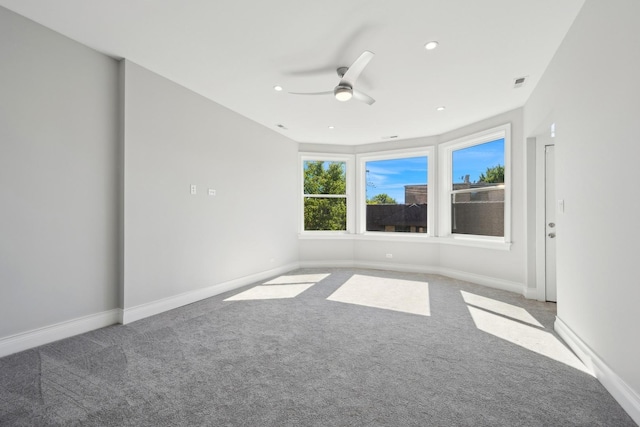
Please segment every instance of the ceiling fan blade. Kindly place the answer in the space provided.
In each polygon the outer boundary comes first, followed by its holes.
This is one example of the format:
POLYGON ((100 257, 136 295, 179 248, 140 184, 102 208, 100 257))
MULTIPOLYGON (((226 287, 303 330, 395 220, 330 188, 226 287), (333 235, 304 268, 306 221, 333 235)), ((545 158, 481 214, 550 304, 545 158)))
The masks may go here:
POLYGON ((362 102, 369 104, 367 105, 373 105, 371 104, 375 103, 375 99, 374 99, 368 95, 360 91, 354 89, 353 92, 353 97, 358 100, 362 102))
POLYGON ((365 51, 360 55, 348 69, 342 78, 340 82, 341 85, 346 85, 354 87, 356 81, 364 69, 375 54, 369 51, 365 51))
POLYGON ((335 77, 335 67, 331 66, 326 66, 322 67, 318 67, 309 69, 304 69, 292 70, 284 72, 284 75, 293 76, 307 76, 318 75, 333 74, 335 77))
POLYGON ((303 93, 289 92, 289 94, 300 95, 325 95, 332 94, 335 92, 331 91, 327 91, 323 92, 307 93, 303 93))

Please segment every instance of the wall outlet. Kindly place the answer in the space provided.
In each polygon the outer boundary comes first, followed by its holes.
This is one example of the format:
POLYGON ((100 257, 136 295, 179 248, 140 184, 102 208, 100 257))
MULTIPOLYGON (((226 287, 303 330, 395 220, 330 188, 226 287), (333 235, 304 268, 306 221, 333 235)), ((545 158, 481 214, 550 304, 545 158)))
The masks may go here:
POLYGON ((386 258, 393 258, 393 254, 389 253, 387 253, 386 256, 386 258))
POLYGON ((192 184, 190 187, 190 194, 193 195, 197 194, 197 189, 195 184, 192 184))
POLYGON ((208 195, 211 196, 216 196, 216 190, 214 189, 208 189, 208 195))

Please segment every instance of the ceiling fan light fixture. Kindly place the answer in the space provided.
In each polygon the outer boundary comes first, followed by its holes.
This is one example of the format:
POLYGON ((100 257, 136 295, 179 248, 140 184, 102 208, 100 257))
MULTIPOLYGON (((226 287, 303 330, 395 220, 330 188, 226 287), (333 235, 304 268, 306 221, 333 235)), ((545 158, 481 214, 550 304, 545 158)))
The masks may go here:
POLYGON ((343 102, 348 101, 353 97, 353 92, 351 87, 345 86, 337 86, 334 90, 334 94, 336 99, 339 101, 343 102))
POLYGON ((429 42, 425 44, 425 49, 428 50, 432 50, 438 47, 439 43, 436 41, 429 41, 429 42))

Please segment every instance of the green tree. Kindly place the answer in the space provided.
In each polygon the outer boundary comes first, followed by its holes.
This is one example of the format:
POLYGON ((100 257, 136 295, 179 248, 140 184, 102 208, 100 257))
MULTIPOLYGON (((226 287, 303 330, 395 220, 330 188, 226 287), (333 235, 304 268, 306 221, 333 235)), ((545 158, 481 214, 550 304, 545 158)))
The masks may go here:
MULTIPOLYGON (((304 193, 308 195, 346 195, 346 164, 342 162, 308 161, 304 164, 304 193)), ((304 204, 304 230, 346 230, 346 197, 305 197, 304 204)))
POLYGON ((493 167, 488 167, 485 173, 481 173, 478 179, 478 182, 489 183, 504 183, 504 165, 497 165, 493 167))
POLYGON ((385 193, 380 193, 367 200, 367 204, 373 205, 384 204, 397 204, 396 200, 385 193))

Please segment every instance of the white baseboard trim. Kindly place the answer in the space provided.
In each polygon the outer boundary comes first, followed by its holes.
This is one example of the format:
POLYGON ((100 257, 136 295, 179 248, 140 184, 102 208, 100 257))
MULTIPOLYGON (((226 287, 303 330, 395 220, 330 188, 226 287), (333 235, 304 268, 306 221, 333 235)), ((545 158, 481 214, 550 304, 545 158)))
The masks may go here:
POLYGON ((530 288, 525 285, 523 287, 523 296, 528 299, 536 300, 541 301, 545 301, 543 297, 541 299, 539 290, 536 288, 530 288))
POLYGON ((593 372, 595 376, 636 423, 640 425, 640 395, 624 382, 603 360, 598 357, 596 353, 573 332, 560 318, 556 317, 554 325, 554 329, 567 344, 589 369, 593 372))
POLYGON ((474 283, 488 287, 516 293, 525 296, 525 285, 521 283, 515 282, 493 277, 487 276, 446 268, 439 268, 439 274, 449 277, 474 283))
POLYGON ((0 339, 0 357, 9 355, 35 347, 100 328, 115 324, 119 322, 120 312, 119 308, 107 311, 77 318, 51 325, 6 337, 0 339))
POLYGON ((191 291, 147 303, 122 310, 121 316, 118 322, 126 324, 192 303, 266 279, 276 275, 283 274, 296 269, 299 267, 299 263, 292 263, 280 267, 217 284, 212 286, 191 291))
POLYGON ((327 260, 325 261, 304 261, 300 263, 300 267, 315 268, 333 268, 348 267, 409 272, 432 274, 437 274, 482 285, 493 288, 517 293, 529 298, 527 289, 524 284, 487 276, 446 268, 425 265, 405 264, 386 262, 379 262, 361 261, 327 260))
POLYGON ((406 264, 383 262, 356 261, 355 266, 359 268, 375 269, 380 270, 388 270, 402 272, 424 273, 429 274, 440 274, 439 268, 425 265, 406 264))
POLYGON ((302 261, 298 264, 300 268, 351 268, 356 266, 353 261, 337 260, 320 260, 316 261, 302 261))

